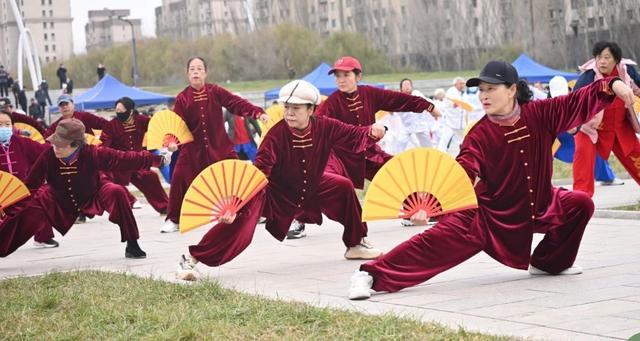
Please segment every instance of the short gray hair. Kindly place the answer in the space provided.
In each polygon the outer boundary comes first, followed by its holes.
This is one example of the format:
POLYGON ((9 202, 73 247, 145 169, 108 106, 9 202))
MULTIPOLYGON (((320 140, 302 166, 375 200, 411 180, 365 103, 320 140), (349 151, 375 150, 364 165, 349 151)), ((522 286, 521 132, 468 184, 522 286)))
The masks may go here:
POLYGON ((458 82, 460 81, 465 82, 465 79, 462 77, 458 77, 454 78, 454 79, 452 84, 454 85, 458 82))

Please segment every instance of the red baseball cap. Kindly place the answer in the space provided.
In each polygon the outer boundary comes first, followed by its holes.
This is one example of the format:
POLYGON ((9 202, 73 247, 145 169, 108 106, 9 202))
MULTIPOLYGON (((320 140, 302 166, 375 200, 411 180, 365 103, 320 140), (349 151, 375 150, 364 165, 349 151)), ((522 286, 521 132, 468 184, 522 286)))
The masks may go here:
POLYGON ((334 64, 332 69, 328 72, 329 76, 339 70, 340 71, 351 71, 356 69, 361 72, 362 68, 360 62, 356 58, 349 56, 343 56, 337 60, 334 64))

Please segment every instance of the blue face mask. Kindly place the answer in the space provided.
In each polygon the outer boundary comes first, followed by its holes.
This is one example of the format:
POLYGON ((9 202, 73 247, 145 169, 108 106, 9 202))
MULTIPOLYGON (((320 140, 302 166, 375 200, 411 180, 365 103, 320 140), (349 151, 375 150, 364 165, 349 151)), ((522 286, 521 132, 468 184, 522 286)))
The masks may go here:
POLYGON ((1 143, 6 144, 9 140, 13 134, 13 127, 0 127, 0 142, 3 142, 1 143))

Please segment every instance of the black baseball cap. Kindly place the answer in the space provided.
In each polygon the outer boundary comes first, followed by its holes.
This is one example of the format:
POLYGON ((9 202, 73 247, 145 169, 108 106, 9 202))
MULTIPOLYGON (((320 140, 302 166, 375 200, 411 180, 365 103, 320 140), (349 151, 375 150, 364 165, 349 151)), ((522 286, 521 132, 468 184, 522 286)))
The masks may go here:
POLYGON ((495 84, 506 84, 504 83, 515 84, 519 80, 517 71, 510 63, 503 61, 491 61, 485 65, 481 71, 479 77, 469 79, 466 83, 466 87, 474 87, 478 86, 480 82, 495 84))

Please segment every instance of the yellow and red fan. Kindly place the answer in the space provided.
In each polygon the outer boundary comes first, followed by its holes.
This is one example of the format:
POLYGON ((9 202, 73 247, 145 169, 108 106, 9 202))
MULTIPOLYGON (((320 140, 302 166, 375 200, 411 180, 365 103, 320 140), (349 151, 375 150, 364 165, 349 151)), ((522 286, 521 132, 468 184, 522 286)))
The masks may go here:
POLYGON ((154 114, 149 122, 147 133, 147 149, 159 149, 163 147, 167 147, 171 142, 178 144, 185 144, 193 141, 193 135, 184 121, 179 115, 169 110, 163 110, 154 114))
POLYGON ((474 111, 473 110, 473 106, 469 103, 465 101, 449 97, 446 98, 448 99, 456 105, 468 112, 474 111))
POLYGON ((265 175, 256 167, 246 162, 238 160, 222 160, 206 168, 194 179, 186 193, 182 203, 180 219, 180 232, 184 233, 190 230, 209 223, 215 222, 228 211, 236 213, 252 198, 267 185, 268 181, 265 175))
POLYGON ((365 196, 362 215, 362 221, 402 218, 407 219, 420 210, 425 210, 430 218, 449 213, 477 207, 477 201, 473 186, 469 177, 462 167, 449 155, 432 148, 416 148, 399 154, 385 164, 372 179, 365 196))
POLYGON ((15 128, 20 130, 29 132, 29 136, 24 136, 22 137, 27 137, 33 140, 42 144, 44 144, 45 140, 41 133, 35 128, 32 126, 28 124, 19 122, 17 122, 13 124, 15 128))
POLYGON ((92 145, 98 145, 102 144, 102 141, 100 139, 93 135, 86 133, 85 134, 86 143, 92 145))
POLYGON ((28 189, 24 183, 16 177, 8 172, 0 171, 0 217, 4 216, 4 210, 24 198, 28 197, 30 193, 28 189))

